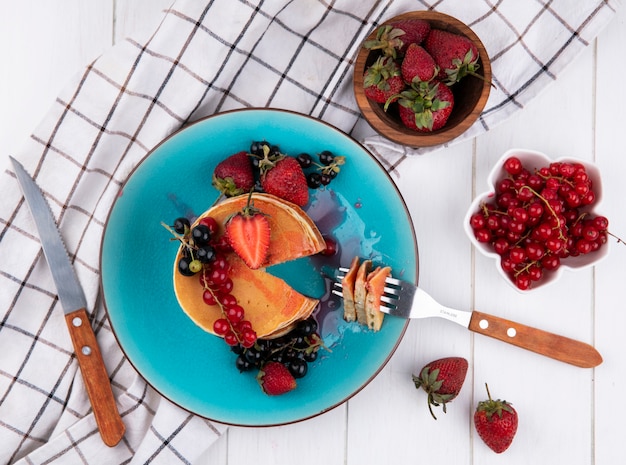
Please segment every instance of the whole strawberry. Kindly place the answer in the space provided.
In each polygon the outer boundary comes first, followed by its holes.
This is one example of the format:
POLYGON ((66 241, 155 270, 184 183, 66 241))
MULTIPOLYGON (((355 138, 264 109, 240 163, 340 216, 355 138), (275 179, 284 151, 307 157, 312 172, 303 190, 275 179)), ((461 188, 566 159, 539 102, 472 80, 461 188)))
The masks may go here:
POLYGON ((364 47, 371 50, 381 50, 385 56, 389 56, 395 59, 399 54, 403 54, 411 43, 421 44, 426 38, 430 30, 430 24, 428 21, 416 19, 418 20, 404 20, 381 26, 377 29, 375 38, 365 42, 364 47))
POLYGON ((403 45, 400 49, 400 53, 405 53, 410 44, 421 44, 427 37, 431 29, 430 22, 422 19, 411 19, 407 20, 401 20, 391 23, 392 28, 401 30, 405 33, 399 37, 403 41, 403 45))
POLYGON ((433 361, 423 367, 419 375, 420 376, 412 375, 413 381, 417 389, 422 388, 428 395, 428 406, 431 414, 436 420, 432 407, 442 405, 444 413, 446 413, 446 403, 451 401, 458 396, 464 382, 468 368, 468 363, 466 359, 461 357, 448 357, 433 361))
POLYGON ((257 380, 264 393, 271 396, 284 394, 296 388, 297 384, 295 379, 287 367, 280 362, 270 361, 263 365, 257 376, 257 380))
POLYGON ((437 130, 443 127, 448 120, 454 106, 454 96, 449 87, 438 81, 434 81, 431 83, 420 83, 414 82, 409 89, 402 92, 397 100, 398 104, 398 110, 401 121, 408 128, 421 132, 429 132, 437 130))
POLYGON ((221 161, 216 167, 213 173, 212 182, 214 187, 228 197, 238 195, 249 192, 253 188, 255 183, 251 160, 246 152, 242 151, 234 154, 221 161))
POLYGON ((436 64, 432 56, 422 47, 416 44, 410 44, 402 61, 401 68, 402 78, 408 83, 412 83, 416 78, 421 82, 428 82, 434 79, 439 74, 439 68, 436 64))
POLYGON ((274 195, 302 207, 308 203, 309 197, 308 184, 304 173, 299 163, 294 157, 284 156, 280 156, 275 161, 261 164, 261 186, 266 193, 274 195))
POLYGON ((512 442, 517 431, 518 425, 518 417, 517 413, 510 403, 503 400, 492 400, 487 383, 486 388, 488 396, 488 400, 479 402, 473 418, 476 430, 481 438, 487 446, 497 453, 501 453, 508 449, 512 442))
POLYGON ((424 44, 425 48, 432 56, 440 69, 438 77, 449 85, 453 84, 459 81, 464 77, 468 75, 475 75, 480 66, 478 62, 479 57, 479 53, 473 42, 465 36, 438 29, 432 29, 428 35, 424 44))
POLYGON ((364 88, 364 92, 367 98, 379 103, 385 103, 391 97, 400 93, 405 87, 401 72, 395 61, 390 57, 381 56, 365 71, 363 84, 364 88))

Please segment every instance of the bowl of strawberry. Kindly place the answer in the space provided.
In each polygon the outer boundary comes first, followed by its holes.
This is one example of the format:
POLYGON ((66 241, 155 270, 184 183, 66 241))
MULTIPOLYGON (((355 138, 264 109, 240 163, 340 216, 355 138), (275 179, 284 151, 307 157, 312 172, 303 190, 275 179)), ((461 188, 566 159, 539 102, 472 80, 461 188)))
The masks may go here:
POLYGON ((478 36, 465 24, 451 16, 433 11, 416 11, 403 14, 390 19, 373 31, 363 43, 356 60, 353 81, 356 101, 365 119, 381 135, 395 142, 415 148, 433 146, 446 143, 462 134, 477 120, 487 101, 491 85, 491 64, 485 48, 478 36))
POLYGON ((576 270, 592 266, 608 254, 609 220, 598 211, 602 196, 601 176, 598 168, 592 163, 571 158, 551 159, 543 153, 529 150, 514 149, 506 152, 493 168, 488 178, 490 189, 474 199, 464 219, 464 228, 470 240, 479 252, 496 260, 498 272, 516 289, 523 292, 542 287, 557 280, 564 269, 576 270))

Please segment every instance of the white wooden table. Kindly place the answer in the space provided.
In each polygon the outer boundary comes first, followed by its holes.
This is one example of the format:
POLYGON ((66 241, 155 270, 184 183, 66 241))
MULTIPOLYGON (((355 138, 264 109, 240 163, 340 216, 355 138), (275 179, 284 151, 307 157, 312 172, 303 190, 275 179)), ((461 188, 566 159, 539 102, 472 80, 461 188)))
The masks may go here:
MULTIPOLYGON (((406 163, 419 165, 419 180, 402 177, 397 181, 414 218, 420 252, 420 285, 444 304, 462 309, 474 308, 595 344, 605 360, 597 369, 579 369, 482 337, 443 321, 424 320, 412 323, 396 354, 379 376, 348 403, 312 420, 288 426, 267 428, 230 428, 197 464, 292 464, 404 464, 435 460, 441 464, 588 464, 609 465, 620 463, 626 405, 621 399, 626 385, 626 339, 621 328, 626 328, 626 245, 612 241, 610 256, 594 268, 574 273, 566 272, 559 283, 527 295, 519 295, 502 280, 492 262, 474 253, 460 226, 473 195, 486 189, 486 175, 496 159, 508 148, 521 147, 543 151, 554 157, 571 156, 595 161, 603 172, 604 200, 601 209, 611 221, 611 231, 626 238, 626 156, 623 145, 626 87, 618 83, 626 71, 623 49, 626 38, 626 10, 622 9, 617 18, 569 67, 563 75, 522 111, 482 137, 430 155, 412 159, 406 163), (425 394, 414 389, 410 375, 431 359, 450 355, 465 356, 471 364, 462 393, 435 422, 427 411, 425 394), (513 402, 520 415, 519 431, 511 448, 502 457, 493 453, 477 438, 471 419, 477 401, 485 398, 484 383, 488 382, 493 395, 513 402)), ((133 30, 151 26, 171 0, 67 0, 60 2, 3 0, 0 21, 0 151, 3 157, 15 151, 31 132, 69 77, 133 30)))

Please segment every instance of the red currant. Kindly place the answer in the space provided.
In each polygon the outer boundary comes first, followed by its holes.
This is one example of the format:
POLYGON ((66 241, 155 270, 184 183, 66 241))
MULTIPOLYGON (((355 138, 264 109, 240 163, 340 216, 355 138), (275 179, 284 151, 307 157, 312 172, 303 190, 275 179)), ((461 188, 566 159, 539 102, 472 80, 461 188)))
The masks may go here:
POLYGON ((533 281, 540 281, 543 276, 543 271, 541 267, 535 264, 536 265, 531 265, 528 269, 528 275, 532 282, 533 281))
POLYGON ((504 168, 506 172, 512 175, 517 175, 522 172, 523 166, 519 158, 515 157, 509 157, 504 163, 504 168))
POLYGON ((531 280, 530 276, 526 273, 520 273, 515 279, 515 285, 521 290, 525 290, 529 289, 531 284, 531 280))
POLYGON ((229 330, 224 336, 224 340, 228 346, 233 346, 238 345, 239 341, 236 335, 233 331, 229 330))
POLYGON ((217 298, 218 296, 213 291, 209 289, 205 289, 202 296, 203 300, 206 305, 212 306, 217 305, 217 298))
POLYGON ((213 329, 216 335, 221 336, 225 336, 231 329, 230 325, 227 320, 223 318, 216 319, 213 325, 213 329))
POLYGON ((228 294, 233 291, 234 285, 234 284, 231 278, 226 278, 226 280, 218 286, 218 291, 223 294, 228 294))
POLYGON ((586 254, 592 251, 592 246, 591 241, 589 241, 585 239, 579 239, 576 243, 576 250, 581 254, 586 254))
POLYGON ((509 242, 504 238, 500 237, 493 242, 493 246, 496 253, 500 255, 502 255, 508 251, 510 247, 510 246, 509 242))
POLYGON ((228 273, 225 270, 217 268, 212 268, 208 274, 205 278, 210 287, 217 286, 225 282, 228 277, 228 273))
POLYGON ((326 256, 331 256, 336 254, 338 250, 338 245, 336 241, 330 238, 326 237, 324 237, 325 243, 325 248, 321 253, 326 256))
POLYGON ((200 219, 198 223, 207 226, 212 236, 216 235, 219 230, 219 226, 217 222, 214 218, 210 217, 205 217, 201 219, 200 219))
POLYGON ((581 198, 581 204, 584 205, 590 205, 595 202, 595 193, 591 190, 590 190, 582 197, 581 198))
POLYGON ((244 309, 240 305, 236 304, 227 308, 225 312, 227 320, 232 323, 236 323, 242 320, 244 316, 244 309))
POLYGON ((585 225, 582 230, 582 235, 586 240, 591 241, 595 241, 599 238, 600 233, 596 227, 592 225, 585 225))
POLYGON ((514 264, 518 264, 523 262, 527 257, 527 255, 525 251, 522 247, 516 246, 510 249, 509 255, 510 259, 514 264))
POLYGON ((526 246, 525 251, 526 249, 526 255, 532 260, 536 261, 541 259, 545 254, 545 250, 543 246, 536 242, 532 242, 526 246))
POLYGON ((245 328, 242 332, 242 344, 243 346, 248 348, 253 346, 257 340, 257 335, 255 331, 250 328, 245 328))
POLYGON ((603 216, 598 216, 593 219, 593 223, 596 228, 600 231, 606 231, 608 228, 609 222, 607 218, 603 216))
POLYGON ((480 213, 476 213, 471 216, 470 221, 470 226, 474 229, 480 229, 485 227, 485 216, 480 213))
POLYGON ((483 228, 476 231, 475 232, 475 236, 478 242, 486 243, 490 242, 492 236, 491 232, 487 229, 483 228))
POLYGON ((544 211, 544 207, 542 203, 539 201, 534 201, 528 206, 527 211, 528 215, 533 218, 539 218, 543 215, 544 211))
POLYGON ((558 256, 554 255, 547 255, 541 260, 541 264, 545 270, 553 270, 557 269, 560 265, 560 260, 558 256))

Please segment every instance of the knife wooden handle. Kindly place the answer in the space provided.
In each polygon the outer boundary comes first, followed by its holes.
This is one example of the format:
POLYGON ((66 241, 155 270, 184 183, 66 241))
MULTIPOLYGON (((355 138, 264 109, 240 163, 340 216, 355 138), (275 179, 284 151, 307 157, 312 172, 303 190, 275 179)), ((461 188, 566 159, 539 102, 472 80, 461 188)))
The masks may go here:
POLYGON ((517 346, 582 368, 592 368, 602 363, 602 355, 591 345, 565 337, 527 326, 508 320, 479 312, 473 311, 469 326, 470 330, 517 346))
POLYGON ((101 355, 94 332, 90 324, 85 308, 69 313, 65 316, 78 361, 97 424, 104 443, 111 447, 119 443, 125 432, 125 426, 117 408, 104 362, 101 355))

